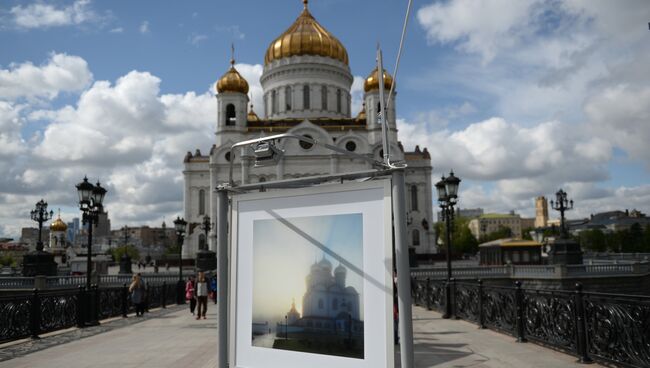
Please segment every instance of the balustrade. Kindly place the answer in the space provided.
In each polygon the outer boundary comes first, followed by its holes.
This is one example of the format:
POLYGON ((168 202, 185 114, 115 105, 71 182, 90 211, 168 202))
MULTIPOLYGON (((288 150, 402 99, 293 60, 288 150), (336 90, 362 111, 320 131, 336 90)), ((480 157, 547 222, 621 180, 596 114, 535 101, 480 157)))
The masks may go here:
MULTIPOLYGON (((590 363, 592 359, 602 363, 628 367, 650 367, 650 297, 639 296, 584 292, 578 283, 575 291, 524 289, 519 282, 515 287, 486 286, 480 281, 475 283, 455 282, 452 288, 452 309, 455 317, 479 324, 480 329, 485 327, 511 335, 521 342, 530 341, 575 355, 581 363, 590 363)), ((413 302, 420 306, 443 313, 446 296, 445 281, 412 277, 413 302)))
MULTIPOLYGON (((82 327, 96 325, 99 320, 120 316, 125 317, 134 309, 128 297, 128 289, 125 283, 122 287, 101 287, 93 286, 89 291, 83 287, 75 288, 53 289, 39 290, 35 289, 30 292, 20 292, 0 295, 0 343, 11 341, 28 337, 37 338, 42 334, 75 326, 82 327)), ((148 283, 146 300, 148 307, 155 308, 160 307, 164 308, 169 304, 173 304, 176 299, 176 290, 175 283, 162 282, 154 284, 148 283)))

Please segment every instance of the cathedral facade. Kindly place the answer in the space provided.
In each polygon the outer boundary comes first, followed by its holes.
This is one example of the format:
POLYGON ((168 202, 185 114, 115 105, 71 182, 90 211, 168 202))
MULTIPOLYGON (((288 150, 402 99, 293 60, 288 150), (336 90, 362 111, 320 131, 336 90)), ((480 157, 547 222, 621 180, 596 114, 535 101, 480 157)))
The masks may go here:
MULTIPOLYGON (((282 133, 291 133, 304 136, 382 161, 382 128, 377 119, 379 108, 379 72, 376 67, 366 78, 364 85, 363 108, 355 113, 351 106, 351 87, 354 79, 349 66, 348 53, 343 44, 320 24, 309 11, 307 1, 303 0, 304 8, 293 24, 270 44, 264 56, 264 69, 260 80, 264 93, 264 106, 258 108, 249 104, 249 83, 236 71, 234 59, 229 69, 215 84, 217 108, 215 144, 205 154, 198 150, 187 153, 184 159, 184 216, 188 224, 183 250, 183 258, 194 258, 197 251, 202 248, 216 250, 216 234, 214 230, 206 237, 199 226, 206 214, 216 223, 216 186, 228 181, 230 160, 234 160, 234 180, 237 184, 270 181, 316 175, 323 175, 373 169, 368 162, 351 158, 320 147, 290 139, 277 142, 277 147, 285 151, 284 158, 275 166, 254 168, 254 157, 249 149, 237 150, 230 158, 229 149, 236 142, 282 133)), ((404 160, 408 165, 405 176, 407 201, 408 244, 416 254, 437 253, 432 226, 432 195, 430 154, 427 149, 405 152, 397 136, 394 92, 387 115, 389 143, 392 161, 404 160)), ((384 70, 384 85, 387 92, 393 84, 393 77, 384 70)))

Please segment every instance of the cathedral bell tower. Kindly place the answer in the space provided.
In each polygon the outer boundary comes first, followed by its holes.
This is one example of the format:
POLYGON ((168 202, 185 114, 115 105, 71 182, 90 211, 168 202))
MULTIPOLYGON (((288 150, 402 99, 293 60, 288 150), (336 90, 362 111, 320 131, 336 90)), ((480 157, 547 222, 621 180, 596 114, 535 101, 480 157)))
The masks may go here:
MULTIPOLYGON (((364 81, 364 108, 367 119, 368 129, 381 129, 381 125, 378 124, 377 113, 380 111, 379 106, 379 77, 378 68, 376 67, 364 81)), ((387 117, 388 125, 392 128, 396 128, 395 107, 395 99, 396 91, 393 91, 389 108, 387 112, 387 117)), ((383 77, 384 79, 384 97, 386 100, 383 105, 386 106, 390 89, 393 85, 393 77, 384 69, 383 77)))
POLYGON ((247 120, 247 110, 249 99, 247 95, 249 90, 248 83, 235 68, 235 62, 234 57, 230 60, 231 68, 218 80, 215 86, 218 112, 216 134, 217 132, 217 147, 229 140, 235 141, 239 141, 240 136, 245 132, 247 120))

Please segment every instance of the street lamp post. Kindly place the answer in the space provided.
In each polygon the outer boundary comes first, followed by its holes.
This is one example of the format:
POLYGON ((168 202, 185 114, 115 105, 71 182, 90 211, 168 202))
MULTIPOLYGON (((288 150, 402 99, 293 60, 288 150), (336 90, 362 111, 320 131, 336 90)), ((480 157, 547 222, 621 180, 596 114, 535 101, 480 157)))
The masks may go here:
POLYGON ((445 222, 446 228, 446 254, 447 272, 445 314, 444 312, 443 318, 450 318, 452 313, 451 302, 451 281, 452 277, 451 258, 451 234, 454 216, 454 206, 457 202, 459 185, 462 180, 455 176, 452 170, 447 178, 443 176, 439 182, 435 185, 438 195, 438 199, 442 214, 443 221, 445 222))
POLYGON ((38 223, 38 239, 35 250, 23 256, 23 268, 22 272, 24 276, 32 277, 33 276, 52 276, 56 275, 56 270, 57 266, 52 254, 44 251, 44 246, 42 240, 42 231, 43 223, 47 221, 53 217, 53 211, 47 211, 48 204, 43 200, 41 199, 36 205, 35 209, 30 212, 30 218, 38 223))
POLYGON ((202 222, 201 228, 204 229, 206 242, 204 244, 204 248, 200 249, 201 250, 205 250, 205 249, 208 245, 208 235, 211 229, 211 220, 209 216, 205 215, 202 222))
POLYGON ((103 201, 107 190, 100 185, 99 181, 94 185, 88 181, 87 177, 84 177, 83 181, 76 185, 79 197, 79 206, 82 213, 82 223, 89 226, 88 227, 87 262, 86 285, 87 290, 90 290, 91 286, 92 262, 92 230, 93 226, 98 224, 99 215, 103 210, 103 201))
POLYGON ((184 293, 183 281, 182 268, 182 253, 183 239, 187 222, 183 218, 177 217, 177 219, 173 221, 175 227, 177 238, 177 244, 179 248, 179 277, 177 285, 177 304, 185 304, 184 293))
POLYGON ((31 218, 38 223, 38 241, 36 247, 36 251, 43 251, 44 247, 42 241, 42 227, 43 223, 49 220, 53 217, 53 211, 47 212, 48 203, 41 199, 36 205, 35 209, 30 212, 31 218))
POLYGON ((564 239, 568 238, 568 231, 565 218, 564 212, 573 209, 573 200, 567 200, 567 193, 560 189, 556 194, 556 198, 555 203, 552 199, 550 202, 552 208, 560 212, 561 218, 560 228, 561 234, 561 238, 564 239))

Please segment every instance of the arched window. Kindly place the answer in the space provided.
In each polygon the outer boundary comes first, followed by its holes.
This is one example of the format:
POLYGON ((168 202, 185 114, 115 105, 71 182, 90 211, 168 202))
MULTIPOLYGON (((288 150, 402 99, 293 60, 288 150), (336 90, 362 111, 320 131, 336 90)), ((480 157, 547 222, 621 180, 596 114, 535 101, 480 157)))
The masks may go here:
POLYGON ((277 105, 278 107, 277 101, 278 103, 277 98, 276 91, 274 90, 272 91, 271 92, 271 108, 272 114, 275 114, 277 111, 277 105))
POLYGON ((326 86, 322 86, 321 91, 321 96, 322 110, 327 110, 328 108, 328 103, 327 88, 326 86))
POLYGON ((206 245, 206 239, 204 234, 200 234, 199 237, 199 241, 198 246, 199 250, 202 250, 207 248, 206 245))
POLYGON ((339 113, 341 113, 342 106, 341 95, 341 90, 339 89, 337 89, 336 101, 337 111, 339 113))
POLYGON ((200 191, 199 189, 199 215, 204 215, 205 213, 205 190, 201 189, 200 191))
POLYGON ((419 230, 415 229, 412 233, 412 245, 415 246, 419 246, 420 244, 420 237, 419 230))
POLYGON ((319 309, 323 309, 324 307, 324 303, 322 299, 319 299, 318 303, 318 307, 319 309))
POLYGON ((292 87, 288 86, 286 87, 285 88, 285 99, 286 111, 291 111, 292 107, 292 103, 291 88, 292 87))
POLYGON ((332 301, 332 308, 333 310, 337 310, 338 308, 338 299, 336 298, 335 297, 332 301))
POLYGON ((418 198, 417 187, 416 185, 412 185, 411 188, 411 209, 415 211, 419 210, 418 209, 418 198))
POLYGON ((308 85, 304 85, 303 88, 303 109, 310 109, 310 90, 308 85))
POLYGON ((230 126, 232 126, 236 124, 236 113, 235 106, 232 104, 228 104, 226 107, 225 125, 230 126))

